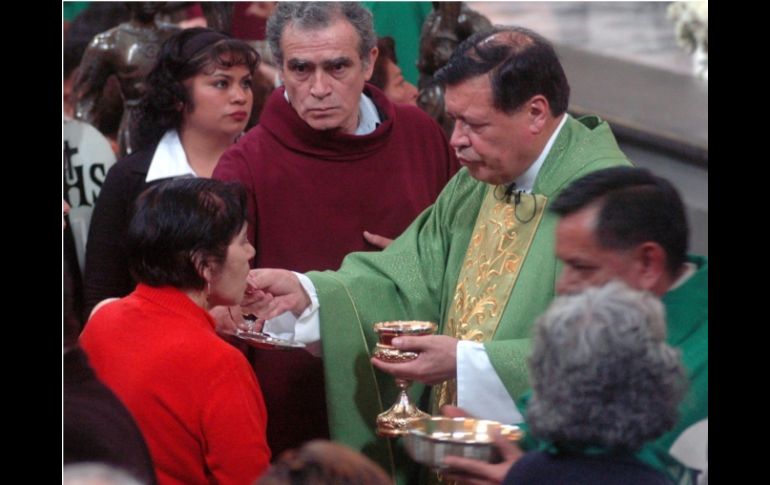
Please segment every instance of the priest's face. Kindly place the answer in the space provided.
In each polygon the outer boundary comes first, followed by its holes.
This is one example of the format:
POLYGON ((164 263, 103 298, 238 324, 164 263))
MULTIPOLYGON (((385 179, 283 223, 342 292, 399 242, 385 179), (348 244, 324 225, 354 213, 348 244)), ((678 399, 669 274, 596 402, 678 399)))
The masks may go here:
POLYGON ((290 103, 301 119, 317 130, 341 130, 345 133, 355 133, 359 122, 359 104, 365 81, 371 77, 377 54, 376 47, 370 51, 365 64, 360 57, 358 49, 360 42, 359 35, 347 20, 338 19, 327 27, 311 30, 296 29, 292 22, 284 28, 280 42, 283 55, 281 75, 290 103))
POLYGON ((456 153, 461 164, 469 169, 470 175, 481 181, 493 184, 507 184, 519 177, 530 167, 542 149, 537 147, 539 129, 533 121, 533 114, 530 109, 530 102, 525 102, 520 109, 510 114, 500 111, 493 106, 492 90, 488 75, 481 75, 446 88, 445 103, 447 114, 454 119, 454 127, 450 142, 456 153))
POLYGON ((651 290, 644 275, 644 265, 638 260, 635 249, 623 250, 603 248, 596 235, 597 218, 600 207, 594 204, 561 218, 556 227, 556 256, 564 265, 556 286, 557 294, 566 294, 577 293, 589 287, 601 286, 613 279, 621 280, 634 289, 651 290))

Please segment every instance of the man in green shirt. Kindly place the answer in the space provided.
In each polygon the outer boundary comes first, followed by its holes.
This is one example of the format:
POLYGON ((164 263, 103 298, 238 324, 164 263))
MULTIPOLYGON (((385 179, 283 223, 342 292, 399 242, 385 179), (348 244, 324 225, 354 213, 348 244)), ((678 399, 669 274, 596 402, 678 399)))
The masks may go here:
POLYGON ((415 399, 429 397, 423 384, 434 385, 430 399, 434 414, 442 403, 458 404, 477 414, 491 414, 495 419, 512 422, 522 420, 511 397, 519 397, 528 387, 525 359, 528 354, 531 325, 553 298, 557 273, 553 233, 557 217, 544 209, 570 181, 601 168, 629 164, 606 123, 593 115, 576 120, 566 113, 570 87, 552 46, 535 32, 509 26, 474 35, 463 42, 437 77, 446 87, 446 109, 456 122, 450 142, 464 168, 449 182, 433 206, 429 207, 383 252, 352 253, 346 257, 339 271, 311 272, 304 276, 281 270, 253 270, 252 285, 268 294, 253 310, 263 318, 273 318, 288 310, 298 318, 294 338, 307 342, 320 340, 324 357, 331 437, 367 454, 404 483, 413 483, 412 464, 396 442, 376 437, 374 429, 376 415, 393 402, 397 394, 393 376, 416 381, 410 392, 415 399), (439 335, 393 340, 397 347, 421 352, 418 358, 407 364, 386 364, 369 358, 377 339, 371 324, 388 320, 429 320, 439 323, 439 335), (497 384, 505 405, 489 410, 486 404, 493 401, 483 390, 497 384))
MULTIPOLYGON (((685 429, 708 416, 708 263, 705 257, 687 255, 688 228, 683 204, 675 188, 667 181, 645 170, 618 167, 593 173, 576 182, 561 194, 551 207, 552 211, 561 216, 556 232, 556 255, 565 264, 556 290, 560 293, 573 293, 589 286, 597 286, 613 278, 620 279, 635 288, 649 291, 659 296, 664 304, 667 316, 668 343, 682 351, 682 360, 687 372, 690 387, 679 408, 680 416, 676 426, 642 451, 641 459, 660 468, 665 468, 668 452, 676 439, 685 429)), ((674 466, 670 473, 677 479, 682 472, 674 466)))

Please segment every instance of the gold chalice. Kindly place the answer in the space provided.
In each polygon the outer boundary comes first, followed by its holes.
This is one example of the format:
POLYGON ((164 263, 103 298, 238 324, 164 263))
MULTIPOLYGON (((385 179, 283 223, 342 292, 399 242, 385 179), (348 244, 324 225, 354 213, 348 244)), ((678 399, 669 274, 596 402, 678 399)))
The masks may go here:
MULTIPOLYGON (((373 328, 379 337, 379 342, 375 345, 374 357, 389 363, 403 363, 417 358, 418 353, 398 350, 391 345, 393 338, 400 336, 420 336, 434 334, 437 328, 437 324, 423 321, 391 321, 375 323, 373 328)), ((410 402, 407 391, 411 384, 408 380, 396 378, 395 381, 400 391, 397 401, 386 411, 377 416, 377 433, 382 436, 394 437, 406 434, 412 421, 423 418, 430 417, 427 413, 421 411, 410 402)))

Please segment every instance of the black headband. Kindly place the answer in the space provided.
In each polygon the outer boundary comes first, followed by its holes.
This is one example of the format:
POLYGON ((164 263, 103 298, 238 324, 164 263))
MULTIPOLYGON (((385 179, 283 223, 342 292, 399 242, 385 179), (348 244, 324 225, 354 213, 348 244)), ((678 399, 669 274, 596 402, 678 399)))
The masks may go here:
POLYGON ((199 53, 201 50, 222 40, 231 39, 231 37, 223 33, 212 30, 208 30, 195 36, 185 44, 181 50, 181 54, 183 58, 188 60, 199 53))

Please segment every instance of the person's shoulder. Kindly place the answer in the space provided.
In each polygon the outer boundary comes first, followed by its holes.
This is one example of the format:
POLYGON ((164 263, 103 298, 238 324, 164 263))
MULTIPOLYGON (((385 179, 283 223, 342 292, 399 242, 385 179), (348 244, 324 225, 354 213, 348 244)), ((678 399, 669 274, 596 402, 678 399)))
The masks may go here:
POLYGON ((149 167, 149 159, 145 167, 141 160, 131 159, 127 157, 120 160, 110 167, 106 175, 105 182, 100 194, 115 192, 116 189, 121 192, 125 191, 126 184, 133 185, 134 182, 140 182, 145 180, 147 171, 149 167))
MULTIPOLYGON (((261 124, 257 124, 238 138, 238 140, 225 151, 220 158, 217 168, 235 163, 248 163, 261 160, 264 150, 263 145, 265 142, 274 138, 261 124)), ((275 156, 275 151, 280 149, 280 144, 273 146, 271 145, 269 156, 275 156)))
POLYGON ((415 126, 441 130, 440 127, 436 121, 421 109, 416 106, 404 104, 399 104, 393 103, 395 113, 397 122, 408 122, 410 127, 415 126))
POLYGON ((588 114, 580 116, 574 116, 564 113, 567 118, 562 131, 570 132, 575 136, 579 136, 583 138, 603 138, 608 137, 614 140, 614 136, 611 128, 608 122, 597 115, 592 114, 588 114))
POLYGON ((463 167, 448 181, 438 198, 442 203, 457 207, 465 206, 470 207, 478 207, 486 194, 488 184, 480 181, 472 177, 467 169, 463 167))
POLYGON ((460 188, 466 189, 473 190, 485 189, 487 185, 486 183, 473 178, 467 168, 463 167, 456 174, 452 179, 452 182, 456 184, 460 188))
POLYGON ((706 256, 694 254, 688 254, 687 258, 688 262, 692 263, 696 266, 696 270, 701 271, 708 272, 708 257, 706 256))
POLYGON ((631 163, 628 158, 621 150, 608 123, 595 115, 588 115, 575 118, 570 115, 564 115, 568 117, 557 139, 556 146, 567 148, 565 153, 579 153, 584 172, 619 165, 631 166, 631 163))
POLYGON ((416 106, 408 105, 394 104, 394 115, 393 128, 395 133, 401 136, 407 136, 410 140, 418 140, 418 144, 408 144, 413 148, 420 148, 424 151, 438 155, 443 159, 446 152, 439 149, 443 147, 449 148, 447 137, 442 128, 432 117, 416 106))
POLYGON ((123 175, 126 176, 133 173, 146 175, 148 171, 157 146, 157 143, 155 145, 133 153, 124 157, 117 161, 115 165, 110 170, 110 174, 114 171, 123 175))
POLYGON ((517 460, 509 470, 502 484, 505 485, 536 483, 542 478, 541 473, 545 470, 551 470, 552 463, 548 454, 541 451, 533 451, 522 454, 523 456, 517 460))
POLYGON ((121 24, 105 31, 95 35, 87 47, 91 50, 110 50, 114 48, 123 31, 121 24))
MULTIPOLYGON (((197 347, 206 354, 206 358, 201 361, 202 367, 199 371, 203 373, 208 372, 213 373, 213 376, 227 376, 226 379, 233 379, 234 376, 241 376, 235 379, 248 377, 253 371, 247 359, 239 349, 232 345, 215 333, 207 331, 197 338, 197 347)), ((216 385, 215 380, 212 376, 212 385, 216 385)))
POLYGON ((265 128, 265 120, 261 120, 260 122, 241 135, 236 141, 228 150, 238 148, 242 149, 247 147, 251 147, 258 143, 270 134, 265 128))
POLYGON ((569 477, 578 477, 571 483, 580 484, 607 483, 647 484, 652 485, 669 483, 664 475, 632 457, 608 455, 598 455, 594 456, 577 453, 563 453, 553 454, 542 451, 533 451, 524 454, 509 471, 503 485, 517 484, 522 485, 540 483, 562 483, 569 477))

